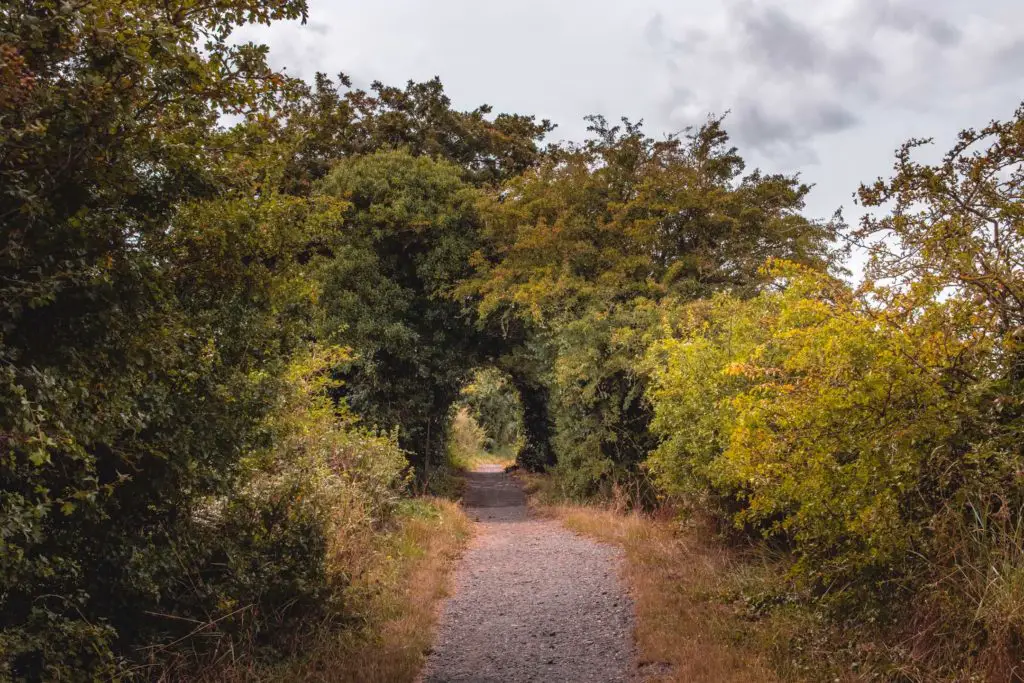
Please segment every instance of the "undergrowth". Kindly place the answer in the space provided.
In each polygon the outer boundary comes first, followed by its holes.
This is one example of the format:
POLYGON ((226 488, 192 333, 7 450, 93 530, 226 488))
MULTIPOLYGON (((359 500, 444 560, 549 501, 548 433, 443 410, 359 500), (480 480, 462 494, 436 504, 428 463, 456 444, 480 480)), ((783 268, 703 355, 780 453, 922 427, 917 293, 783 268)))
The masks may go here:
POLYGON ((366 537, 360 547, 352 549, 352 557, 358 557, 358 566, 352 567, 351 558, 345 568, 352 573, 343 597, 352 616, 346 624, 326 625, 307 641, 298 655, 275 666, 227 666, 209 671, 200 680, 212 682, 310 680, 338 683, 396 683, 415 680, 423 665, 434 635, 439 602, 449 592, 451 572, 471 533, 469 523, 461 508, 453 502, 434 498, 402 500, 396 513, 396 527, 390 532, 366 537))
MULTIPOLYGON (((977 613, 964 613, 957 623, 948 619, 950 604, 971 604, 949 590, 932 593, 946 596, 944 605, 933 600, 901 609, 897 615, 877 611, 863 619, 849 619, 819 603, 792 579, 793 558, 785 551, 747 540, 714 524, 713 518, 692 514, 684 522, 676 512, 665 507, 652 513, 640 513, 612 500, 589 505, 567 502, 555 476, 518 473, 536 513, 557 518, 570 529, 623 548, 626 560, 624 575, 636 606, 639 667, 653 681, 868 681, 1020 681, 1016 662, 991 659, 1004 649, 995 644, 970 661, 963 661, 963 644, 972 640, 983 625, 978 622, 993 615, 1020 614, 1005 607, 1019 595, 1020 564, 1013 557, 984 557, 982 540, 976 540, 972 561, 963 563, 977 574, 971 577, 948 577, 949 585, 972 585, 981 593, 970 598, 980 607, 977 613)), ((1011 633, 1015 625, 1007 622, 1001 632, 1011 633)))

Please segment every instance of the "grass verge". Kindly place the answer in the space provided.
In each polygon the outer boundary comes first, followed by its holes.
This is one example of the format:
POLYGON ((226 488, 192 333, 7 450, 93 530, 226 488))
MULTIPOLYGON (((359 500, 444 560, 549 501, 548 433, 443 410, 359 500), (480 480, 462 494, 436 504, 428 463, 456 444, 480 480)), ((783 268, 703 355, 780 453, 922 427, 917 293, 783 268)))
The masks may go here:
POLYGON ((670 518, 618 512, 607 507, 560 504, 548 476, 520 475, 535 511, 558 519, 574 531, 623 548, 626 560, 625 577, 636 607, 638 660, 641 672, 648 681, 724 682, 826 680, 848 680, 848 676, 838 675, 826 660, 812 670, 813 651, 795 657, 793 649, 811 628, 812 612, 803 608, 778 604, 785 567, 782 560, 756 550, 744 551, 719 541, 712 529, 682 524, 670 518), (757 595, 773 607, 764 612, 757 595))
POLYGON ((397 529, 383 537, 374 552, 376 557, 365 565, 371 568, 353 579, 345 594, 359 615, 359 622, 343 630, 326 628, 324 635, 310 646, 302 657, 246 680, 284 680, 321 681, 327 683, 398 683, 415 680, 423 666, 433 639, 441 601, 449 592, 452 571, 471 534, 470 522, 457 503, 435 498, 420 498, 404 501, 397 529))
POLYGON ((648 681, 899 681, 909 683, 929 683, 933 681, 1021 681, 1019 660, 992 660, 1000 643, 965 660, 964 645, 950 631, 959 628, 960 639, 970 635, 971 615, 956 620, 926 601, 906 605, 890 614, 845 616, 815 604, 812 596, 797 589, 789 577, 792 558, 754 542, 744 547, 725 539, 710 524, 682 523, 667 511, 654 516, 623 512, 613 506, 567 504, 552 476, 519 474, 536 512, 561 520, 569 529, 624 548, 626 559, 625 577, 636 606, 638 656, 648 681))

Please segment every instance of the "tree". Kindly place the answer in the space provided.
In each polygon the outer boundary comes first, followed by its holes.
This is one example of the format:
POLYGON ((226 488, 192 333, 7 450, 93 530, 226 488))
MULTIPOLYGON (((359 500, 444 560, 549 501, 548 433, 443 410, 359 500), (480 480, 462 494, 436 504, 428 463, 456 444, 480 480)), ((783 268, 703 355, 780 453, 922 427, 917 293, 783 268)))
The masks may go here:
POLYGON ((373 82, 369 92, 352 88, 349 76, 340 73, 336 82, 323 73, 317 73, 312 84, 293 82, 282 92, 270 114, 253 118, 234 132, 251 145, 263 146, 288 159, 280 182, 283 192, 307 196, 338 162, 345 158, 373 154, 377 152, 403 150, 412 155, 447 161, 459 167, 463 180, 477 187, 492 187, 518 175, 538 162, 543 153, 539 143, 554 127, 547 119, 537 122, 533 116, 503 113, 492 116, 492 108, 486 104, 466 112, 455 110, 438 77, 421 83, 409 81, 404 89, 373 82))
POLYGON ((914 162, 913 151, 931 141, 912 139, 898 149, 893 178, 860 187, 859 198, 864 206, 891 209, 882 215, 868 214, 849 238, 870 253, 865 274, 874 281, 889 284, 877 293, 893 320, 912 320, 935 301, 955 302, 974 342, 972 353, 987 359, 970 377, 964 377, 958 363, 944 370, 951 382, 973 381, 984 398, 974 440, 987 442, 987 448, 1010 468, 1024 456, 1019 445, 1024 441, 1024 210, 1024 107, 1019 108, 1011 121, 993 122, 981 130, 968 129, 960 133, 957 143, 937 166, 914 162))
POLYGON ((712 120, 685 138, 656 141, 646 137, 637 123, 611 127, 603 118, 591 118, 592 137, 583 144, 553 150, 541 164, 508 183, 485 211, 485 242, 474 260, 476 274, 461 290, 480 296, 480 315, 497 319, 522 318, 544 344, 538 379, 550 389, 559 462, 574 491, 585 494, 629 474, 655 444, 648 430, 650 412, 643 396, 644 378, 634 363, 646 346, 644 331, 658 320, 653 304, 667 297, 687 300, 727 290, 750 296, 766 281, 758 270, 767 258, 784 256, 822 269, 835 259, 830 246, 836 224, 810 222, 799 214, 809 188, 794 178, 753 172, 742 176, 744 165, 722 127, 722 120, 712 120))
POLYGON ((479 222, 476 205, 481 194, 462 180, 459 166, 397 151, 347 159, 336 166, 320 187, 321 194, 349 202, 341 235, 342 244, 324 272, 325 337, 353 349, 356 359, 340 371, 345 380, 344 396, 355 411, 381 427, 399 426, 402 446, 417 455, 417 464, 429 467, 431 457, 443 453, 445 430, 444 419, 480 355, 481 338, 474 327, 473 312, 448 295, 468 271, 469 256, 478 246, 479 222))
POLYGON ((316 295, 309 287, 309 246, 325 243, 335 231, 322 231, 338 210, 268 194, 249 182, 273 170, 246 171, 231 140, 216 124, 224 112, 252 116, 273 106, 287 80, 266 67, 265 48, 228 40, 235 25, 306 16, 304 1, 236 0, 215 2, 18 2, 0 11, 0 121, 0 416, 0 614, 0 678, 67 679, 120 676, 124 661, 144 656, 140 647, 172 642, 191 630, 188 619, 207 618, 217 591, 181 594, 182 575, 202 574, 211 549, 196 542, 196 511, 209 496, 230 492, 239 475, 241 456, 262 438, 260 424, 274 404, 278 376, 304 329, 316 295))
POLYGON ((487 436, 486 447, 493 452, 513 450, 514 454, 519 450, 523 436, 522 431, 523 413, 520 399, 517 392, 507 376, 496 368, 490 367, 475 371, 472 380, 461 389, 460 402, 487 436))

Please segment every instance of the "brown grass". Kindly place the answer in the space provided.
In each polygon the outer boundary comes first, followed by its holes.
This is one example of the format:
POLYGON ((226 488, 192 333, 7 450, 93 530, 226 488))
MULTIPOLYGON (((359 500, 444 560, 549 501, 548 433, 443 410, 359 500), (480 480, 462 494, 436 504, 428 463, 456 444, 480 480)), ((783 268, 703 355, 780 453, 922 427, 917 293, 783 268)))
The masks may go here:
POLYGON ((649 670, 654 681, 695 681, 737 682, 778 680, 765 658, 736 640, 742 633, 737 611, 707 598, 722 589, 722 576, 731 571, 733 562, 726 550, 700 543, 695 534, 679 534, 670 523, 632 514, 623 514, 593 507, 559 506, 552 511, 569 528, 623 548, 626 555, 626 579, 636 606, 637 618, 636 636, 641 670, 649 670))
POLYGON ((941 579, 925 585, 910 601, 898 603, 890 613, 876 609, 865 613, 834 611, 797 587, 788 576, 794 558, 755 543, 743 547, 724 539, 711 524, 682 523, 665 510, 654 517, 623 512, 622 500, 615 499, 603 506, 566 505, 555 480, 550 476, 519 474, 537 512, 557 518, 573 530, 622 547, 627 558, 625 575, 637 609, 637 641, 641 666, 657 681, 903 681, 914 683, 937 681, 1024 681, 1020 635, 1024 621, 1024 523, 990 539, 961 532, 958 556, 948 561, 956 570, 934 570, 941 579))
POLYGON ((520 478, 536 512, 560 519, 569 529, 624 548, 626 561, 625 578, 636 607, 638 662, 645 680, 701 682, 795 681, 820 677, 822 670, 809 677, 789 655, 790 637, 803 626, 804 614, 782 614, 765 621, 753 619, 740 597, 748 588, 776 584, 784 570, 769 555, 743 552, 720 541, 711 528, 674 521, 669 513, 657 517, 622 512, 611 507, 560 504, 550 477, 522 474, 520 478))

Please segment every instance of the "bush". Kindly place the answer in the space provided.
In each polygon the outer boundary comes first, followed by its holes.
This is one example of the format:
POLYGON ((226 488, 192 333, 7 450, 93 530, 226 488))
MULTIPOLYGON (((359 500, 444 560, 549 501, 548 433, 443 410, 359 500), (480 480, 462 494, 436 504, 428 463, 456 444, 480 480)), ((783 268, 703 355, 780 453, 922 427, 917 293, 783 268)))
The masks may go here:
POLYGON ((270 660, 297 653, 307 637, 332 628, 343 628, 353 617, 345 595, 352 576, 364 570, 366 549, 390 523, 408 481, 408 464, 393 435, 361 427, 343 406, 335 407, 330 397, 332 367, 348 355, 340 349, 314 349, 293 362, 283 377, 278 403, 264 425, 268 445, 247 457, 241 487, 229 495, 208 498, 191 521, 188 551, 177 554, 192 561, 176 567, 179 591, 167 601, 167 619, 186 622, 186 632, 170 634, 150 648, 153 667, 184 671, 216 662, 238 666, 249 660, 270 660))
POLYGON ((973 330, 963 302, 954 297, 919 305, 912 316, 898 318, 876 306, 878 290, 856 291, 826 276, 781 263, 772 269, 785 287, 743 302, 727 295, 679 308, 666 307, 666 335, 650 348, 647 360, 653 378, 648 394, 656 412, 652 427, 663 439, 645 463, 661 490, 677 500, 707 509, 707 503, 735 526, 779 542, 794 552, 793 578, 842 615, 880 611, 895 618, 894 607, 917 595, 919 611, 937 610, 939 623, 959 625, 968 649, 983 646, 1003 655, 1017 651, 1021 641, 1019 571, 1022 489, 1019 462, 1011 452, 996 450, 980 429, 988 380, 982 380, 994 347, 973 330))
MULTIPOLYGON (((692 326, 688 338, 665 340, 655 348, 656 383, 650 394, 656 406, 655 428, 668 436, 649 462, 665 489, 676 492, 707 486, 740 506, 733 519, 791 543, 800 557, 799 574, 823 591, 854 582, 881 598, 877 590, 907 576, 909 559, 927 551, 929 522, 937 510, 935 503, 954 495, 960 487, 978 482, 965 467, 957 467, 953 441, 960 411, 941 374, 933 370, 965 350, 954 335, 937 339, 928 319, 910 328, 889 326, 843 286, 819 275, 797 273, 783 294, 766 293, 746 304, 721 296, 706 311, 714 322, 692 326), (679 428, 692 419, 693 427, 679 428)), ((947 312, 935 309, 934 318, 947 312)))

